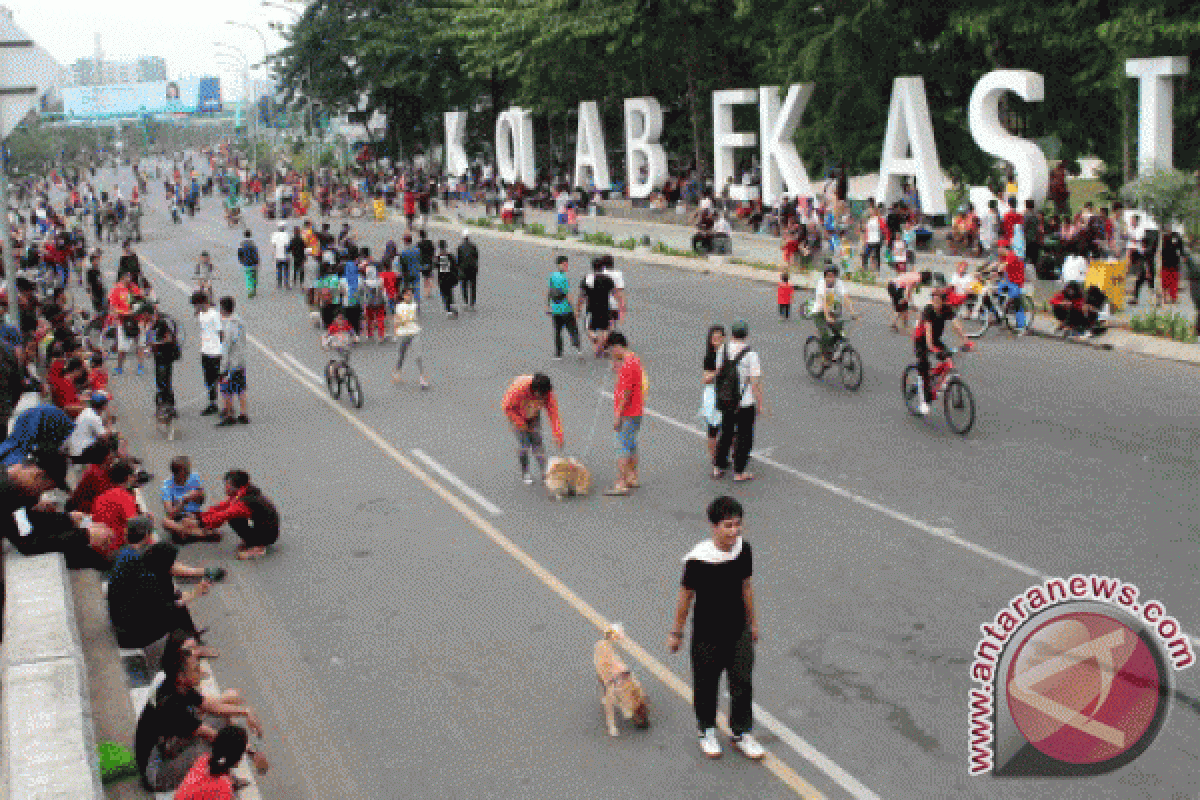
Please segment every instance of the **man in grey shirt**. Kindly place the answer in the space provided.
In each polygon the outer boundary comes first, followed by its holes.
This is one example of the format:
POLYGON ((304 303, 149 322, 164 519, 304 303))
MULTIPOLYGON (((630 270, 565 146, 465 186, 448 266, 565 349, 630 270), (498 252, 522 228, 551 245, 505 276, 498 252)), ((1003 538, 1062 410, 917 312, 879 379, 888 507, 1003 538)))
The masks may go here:
POLYGON ((245 361, 244 357, 246 333, 245 326, 241 318, 235 314, 235 302, 232 296, 223 296, 220 300, 221 332, 221 371, 220 390, 223 408, 221 420, 217 423, 218 427, 249 423, 247 407, 245 361), (241 414, 234 415, 234 400, 236 396, 241 414))

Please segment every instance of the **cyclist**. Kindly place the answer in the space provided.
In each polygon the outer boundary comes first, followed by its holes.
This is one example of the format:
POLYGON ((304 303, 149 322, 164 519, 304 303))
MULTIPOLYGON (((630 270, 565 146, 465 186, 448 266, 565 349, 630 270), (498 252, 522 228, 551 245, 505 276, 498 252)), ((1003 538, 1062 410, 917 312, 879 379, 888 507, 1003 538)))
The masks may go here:
POLYGON ((998 243, 1000 264, 1004 271, 1004 276, 996 287, 999 293, 1008 297, 1010 302, 1017 303, 1016 322, 1020 336, 1028 333, 1025 312, 1019 304, 1025 280, 1025 263, 1013 252, 1010 241, 1006 239, 998 243))
POLYGON ((850 313, 852 318, 857 318, 843 282, 838 277, 838 269, 832 265, 826 265, 822 282, 816 287, 814 299, 810 314, 817 328, 826 365, 831 364, 833 343, 842 336, 843 318, 843 308, 850 313))
POLYGON ((963 349, 968 351, 974 348, 968 340, 956 315, 955 309, 946 302, 948 287, 938 287, 933 290, 931 303, 925 307, 913 334, 914 350, 922 386, 922 395, 918 410, 921 415, 928 415, 930 411, 929 403, 933 400, 932 392, 930 354, 943 354, 946 350, 942 337, 946 323, 951 322, 954 331, 962 343, 963 349))

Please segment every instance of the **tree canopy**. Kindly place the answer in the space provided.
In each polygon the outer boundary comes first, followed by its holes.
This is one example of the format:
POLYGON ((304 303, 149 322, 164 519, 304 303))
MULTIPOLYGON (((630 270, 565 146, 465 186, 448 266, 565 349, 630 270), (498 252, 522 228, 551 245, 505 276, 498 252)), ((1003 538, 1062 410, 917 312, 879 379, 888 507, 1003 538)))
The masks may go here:
MULTIPOLYGON (((315 0, 295 25, 276 68, 284 86, 332 111, 381 111, 387 116, 389 140, 405 156, 442 142, 441 112, 456 109, 472 111, 468 149, 473 155, 488 147, 495 114, 514 103, 534 110, 539 145, 568 155, 579 101, 599 101, 613 150, 619 149, 622 98, 653 94, 667 113, 663 141, 678 164, 711 167, 711 91, 718 89, 813 81, 817 86, 795 139, 813 174, 842 163, 854 171, 877 168, 893 78, 907 74, 924 77, 943 166, 982 181, 989 162, 966 131, 966 108, 972 87, 985 72, 998 68, 1025 68, 1045 75, 1046 100, 1026 105, 1013 96, 1006 105, 1011 125, 1024 137, 1055 141, 1064 159, 1086 154, 1129 167, 1136 148, 1137 84, 1125 76, 1125 58, 1188 54, 1200 44, 1200 21, 1193 4, 1172 0, 1134 0, 1116 5, 1097 0, 949 0, 935 5, 889 0, 822 0, 806 5, 750 0, 315 0)), ((1187 77, 1179 80, 1175 114, 1177 167, 1200 167, 1200 103, 1187 77)))

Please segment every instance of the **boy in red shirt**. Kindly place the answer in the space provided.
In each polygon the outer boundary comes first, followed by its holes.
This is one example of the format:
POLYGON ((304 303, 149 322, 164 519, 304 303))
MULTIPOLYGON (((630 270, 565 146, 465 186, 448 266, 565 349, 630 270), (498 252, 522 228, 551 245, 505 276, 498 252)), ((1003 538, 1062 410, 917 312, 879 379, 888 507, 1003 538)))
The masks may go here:
POLYGON ((613 360, 617 375, 614 397, 614 428, 616 435, 618 453, 617 468, 617 479, 613 487, 604 492, 609 496, 624 496, 629 494, 629 490, 640 486, 638 471, 637 436, 641 423, 644 407, 645 377, 639 357, 628 348, 626 337, 620 331, 613 331, 607 338, 606 348, 613 360))
POLYGON ((777 285, 777 301, 779 314, 782 321, 787 321, 790 317, 790 311, 795 287, 790 282, 789 273, 785 271, 781 274, 779 282, 777 285))
MULTIPOLYGON (((1025 281, 1025 263, 1012 251, 1009 239, 1002 239, 997 243, 999 248, 1000 260, 1005 272, 1005 277, 997 285, 998 291, 1015 301, 1019 301, 1025 281)), ((1028 334, 1028 329, 1024 310, 1019 307, 1016 313, 1016 321, 1021 335, 1028 334)))

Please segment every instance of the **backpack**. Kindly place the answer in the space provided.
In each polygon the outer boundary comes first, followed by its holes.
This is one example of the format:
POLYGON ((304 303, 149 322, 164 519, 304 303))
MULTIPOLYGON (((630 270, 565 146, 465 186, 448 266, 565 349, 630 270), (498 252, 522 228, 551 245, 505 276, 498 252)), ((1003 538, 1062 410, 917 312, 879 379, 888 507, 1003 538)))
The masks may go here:
POLYGON ((750 350, 746 348, 733 359, 728 358, 728 349, 726 348, 721 366, 717 373, 714 382, 717 409, 723 413, 735 413, 740 405, 742 397, 742 388, 738 367, 741 360, 750 350))
POLYGON ((248 267, 253 267, 258 266, 260 262, 258 249, 256 245, 253 241, 246 239, 239 247, 237 251, 239 262, 248 267))

